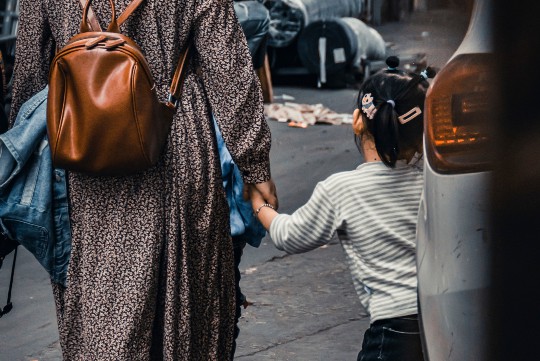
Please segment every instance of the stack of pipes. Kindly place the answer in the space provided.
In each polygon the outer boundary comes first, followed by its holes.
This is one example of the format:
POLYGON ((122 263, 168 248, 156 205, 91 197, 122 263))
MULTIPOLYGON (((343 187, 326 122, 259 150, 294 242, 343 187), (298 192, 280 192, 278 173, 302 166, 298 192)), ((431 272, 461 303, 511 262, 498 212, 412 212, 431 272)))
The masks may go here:
POLYGON ((358 19, 363 9, 363 4, 371 1, 361 0, 266 0, 265 5, 269 10, 271 20, 269 46, 276 48, 291 47, 295 46, 302 65, 311 73, 318 75, 320 83, 325 83, 328 76, 344 70, 359 70, 363 60, 378 60, 386 57, 386 48, 384 40, 378 32, 358 19))
POLYGON ((386 55, 386 45, 381 35, 374 29, 368 26, 359 19, 348 17, 316 21, 304 29, 298 40, 298 53, 302 63, 310 73, 318 74, 320 84, 326 84, 328 76, 344 71, 363 72, 362 66, 366 60, 377 60, 384 59, 386 55))
POLYGON ((269 9, 271 21, 269 45, 273 47, 286 47, 292 44, 303 29, 313 22, 324 19, 347 17, 356 17, 361 13, 363 0, 265 0, 265 6, 269 9))

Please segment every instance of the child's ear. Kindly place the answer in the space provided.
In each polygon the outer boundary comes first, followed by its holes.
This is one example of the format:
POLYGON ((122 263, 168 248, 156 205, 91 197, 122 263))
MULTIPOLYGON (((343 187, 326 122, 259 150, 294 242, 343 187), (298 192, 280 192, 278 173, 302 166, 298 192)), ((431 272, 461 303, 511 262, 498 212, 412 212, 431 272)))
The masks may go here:
POLYGON ((353 114, 353 121, 352 125, 354 133, 357 135, 361 135, 363 131, 364 125, 360 109, 356 109, 353 114))

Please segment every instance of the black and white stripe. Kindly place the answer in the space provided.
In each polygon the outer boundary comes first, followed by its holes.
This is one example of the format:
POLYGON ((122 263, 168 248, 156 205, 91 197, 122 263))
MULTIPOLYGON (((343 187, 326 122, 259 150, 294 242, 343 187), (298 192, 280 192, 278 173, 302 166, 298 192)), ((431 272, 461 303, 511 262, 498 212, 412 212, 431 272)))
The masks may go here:
POLYGON ((270 234, 276 247, 289 253, 302 253, 329 243, 336 232, 344 248, 352 275, 354 285, 361 302, 371 316, 371 321, 417 313, 417 287, 415 253, 415 240, 417 216, 423 181, 422 170, 399 161, 394 169, 387 168, 381 161, 361 164, 356 170, 334 174, 324 181, 318 184, 308 202, 291 215, 280 214, 273 221, 270 228, 270 234))

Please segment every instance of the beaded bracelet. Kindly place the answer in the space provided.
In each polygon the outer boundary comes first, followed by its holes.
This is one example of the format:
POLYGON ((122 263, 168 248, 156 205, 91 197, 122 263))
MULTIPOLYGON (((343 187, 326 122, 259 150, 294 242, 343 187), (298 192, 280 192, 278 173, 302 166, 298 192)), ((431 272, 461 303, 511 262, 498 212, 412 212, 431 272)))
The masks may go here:
POLYGON ((272 209, 275 210, 275 209, 272 205, 268 203, 265 203, 263 204, 255 210, 254 214, 255 214, 257 217, 260 211, 263 207, 267 207, 272 209))

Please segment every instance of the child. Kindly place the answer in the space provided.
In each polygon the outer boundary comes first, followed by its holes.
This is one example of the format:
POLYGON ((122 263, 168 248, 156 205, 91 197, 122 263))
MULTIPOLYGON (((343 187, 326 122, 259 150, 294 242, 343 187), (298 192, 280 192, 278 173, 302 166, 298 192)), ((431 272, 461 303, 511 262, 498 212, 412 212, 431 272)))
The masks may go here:
POLYGON ((291 215, 279 214, 255 191, 251 192, 253 210, 270 235, 277 248, 290 253, 307 252, 330 242, 336 232, 345 251, 355 288, 362 304, 370 315, 371 326, 365 333, 362 348, 358 356, 359 361, 383 360, 416 361, 423 360, 417 315, 417 286, 415 252, 415 235, 418 209, 422 190, 423 178, 417 153, 422 151, 423 116, 422 112, 427 86, 426 75, 409 74, 396 69, 399 59, 392 57, 387 60, 389 68, 370 77, 362 85, 353 119, 353 128, 356 140, 365 162, 352 171, 338 173, 319 183, 308 202, 291 215))

